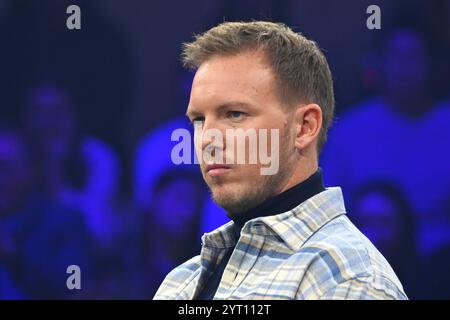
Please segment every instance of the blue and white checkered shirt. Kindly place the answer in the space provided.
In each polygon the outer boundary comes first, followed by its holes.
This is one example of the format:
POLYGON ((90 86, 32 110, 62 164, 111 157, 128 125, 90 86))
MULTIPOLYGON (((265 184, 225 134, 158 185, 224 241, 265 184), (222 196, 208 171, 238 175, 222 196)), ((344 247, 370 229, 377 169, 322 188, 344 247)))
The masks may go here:
POLYGON ((225 269, 214 299, 359 299, 407 299, 400 282, 387 261, 373 245, 351 222, 346 216, 342 193, 340 187, 332 187, 310 198, 291 210, 280 214, 252 219, 245 224, 237 241, 233 234, 233 220, 210 233, 203 235, 201 254, 184 263, 169 273, 156 293, 154 299, 195 299, 228 250, 234 250, 225 269))

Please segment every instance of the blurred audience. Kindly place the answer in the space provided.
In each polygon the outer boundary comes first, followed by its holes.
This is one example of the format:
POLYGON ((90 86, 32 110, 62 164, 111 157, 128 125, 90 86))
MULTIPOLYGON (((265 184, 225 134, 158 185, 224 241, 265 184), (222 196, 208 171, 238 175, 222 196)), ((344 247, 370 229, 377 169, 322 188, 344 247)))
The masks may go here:
MULTIPOLYGON (((16 285, 22 297, 31 299, 68 298, 75 294, 66 288, 66 270, 69 265, 76 264, 89 275, 91 261, 89 237, 82 215, 52 202, 41 190, 33 188, 34 169, 25 141, 17 129, 5 127, 0 127, 0 268, 4 274, 9 273, 11 282, 16 285)), ((17 297, 18 291, 14 288, 6 293, 6 298, 17 297)), ((4 290, 3 283, 0 292, 4 290)))
POLYGON ((129 256, 131 263, 127 277, 131 280, 139 298, 152 298, 163 279, 173 268, 199 253, 200 249, 200 231, 202 209, 206 194, 206 189, 200 173, 194 168, 171 168, 163 171, 158 177, 154 186, 150 189, 152 201, 150 207, 139 209, 135 218, 134 223, 130 225, 130 236, 127 252, 133 254, 129 256))
POLYGON ((376 246, 389 262, 403 285, 410 299, 412 299, 420 297, 420 293, 415 285, 418 274, 419 259, 417 255, 417 245, 415 216, 412 208, 400 190, 395 186, 387 182, 381 181, 372 181, 357 189, 356 193, 353 196, 353 202, 350 206, 349 217, 372 242, 376 246))
POLYGON ((57 86, 48 84, 34 86, 26 96, 23 115, 23 122, 31 148, 31 155, 39 173, 37 183, 43 192, 55 202, 83 213, 92 235, 101 244, 110 241, 114 230, 114 209, 111 204, 117 195, 120 169, 118 157, 108 145, 99 139, 85 134, 76 111, 73 101, 67 91, 57 86))
POLYGON ((378 179, 393 181, 405 194, 417 214, 416 218, 419 226, 420 254, 427 254, 442 240, 435 238, 428 242, 426 234, 433 231, 438 213, 443 210, 437 206, 447 197, 450 187, 450 141, 450 132, 448 124, 450 117, 450 106, 446 104, 436 104, 429 94, 429 74, 427 49, 423 36, 413 29, 402 28, 393 30, 385 44, 382 67, 383 87, 380 96, 371 97, 338 116, 329 133, 329 140, 325 147, 320 163, 324 169, 325 180, 328 185, 340 185, 351 202, 357 187, 369 181, 378 179))

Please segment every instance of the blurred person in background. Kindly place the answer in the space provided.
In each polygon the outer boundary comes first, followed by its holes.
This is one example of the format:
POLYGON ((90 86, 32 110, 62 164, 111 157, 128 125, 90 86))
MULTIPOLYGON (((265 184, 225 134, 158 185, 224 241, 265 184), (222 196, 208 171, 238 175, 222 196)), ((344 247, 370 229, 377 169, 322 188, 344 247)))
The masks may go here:
POLYGON ((35 183, 52 202, 79 213, 87 225, 90 237, 90 249, 96 252, 91 261, 93 267, 91 289, 83 291, 91 298, 111 297, 112 293, 120 291, 116 278, 122 273, 123 260, 122 255, 118 250, 123 232, 123 213, 119 208, 122 204, 117 201, 120 173, 120 162, 116 153, 106 142, 87 133, 77 112, 78 109, 69 90, 52 82, 39 83, 31 87, 24 100, 22 120, 30 147, 30 153, 36 167, 36 179, 35 183))
POLYGON ((199 237, 203 204, 207 195, 205 186, 198 172, 183 166, 164 170, 158 177, 154 185, 149 189, 152 194, 148 196, 152 199, 149 207, 138 210, 134 222, 130 227, 131 238, 126 252, 133 252, 129 257, 132 262, 130 266, 132 271, 126 274, 132 280, 128 286, 133 289, 135 297, 149 299, 154 295, 158 286, 170 270, 198 252, 200 245, 199 237))
POLYGON ((437 105, 429 87, 434 84, 430 81, 429 54, 424 35, 416 29, 406 26, 401 26, 388 32, 381 57, 382 87, 379 95, 370 98, 352 107, 349 111, 337 116, 329 135, 329 141, 324 150, 321 163, 326 173, 325 181, 330 184, 342 185, 344 194, 353 202, 353 196, 360 185, 372 180, 387 180, 397 185, 405 195, 417 214, 416 218, 419 228, 419 251, 424 255, 445 239, 450 234, 448 226, 435 223, 438 213, 443 211, 439 206, 448 194, 450 187, 450 130, 448 123, 450 116, 450 106, 445 104, 437 105))
POLYGON ((353 197, 353 202, 350 206, 350 218, 372 242, 388 260, 401 281, 410 298, 414 299, 420 297, 420 288, 415 287, 415 283, 420 270, 420 265, 417 253, 417 249, 415 215, 412 208, 405 197, 399 189, 394 185, 384 181, 371 181, 357 189, 353 197))
POLYGON ((188 259, 200 249, 200 243, 198 239, 202 206, 206 193, 205 187, 200 175, 197 171, 191 171, 187 169, 180 169, 176 170, 170 170, 161 175, 155 186, 152 209, 144 214, 150 229, 145 228, 147 242, 143 245, 148 245, 153 250, 147 250, 157 257, 154 262, 157 268, 160 279, 176 266, 188 259))
POLYGON ((23 200, 30 189, 31 173, 29 161, 27 158, 23 142, 14 128, 0 124, 0 299, 9 299, 24 298, 13 276, 14 268, 16 264, 17 252, 16 244, 12 234, 13 232, 11 224, 14 224, 15 217, 14 214, 23 204, 23 200))
POLYGON ((36 182, 49 197, 56 202, 82 213, 96 242, 102 246, 108 246, 114 237, 115 220, 114 209, 112 205, 117 195, 120 169, 120 164, 116 153, 103 141, 85 133, 68 90, 51 83, 41 83, 31 88, 26 96, 23 111, 23 122, 31 150, 31 154, 36 165, 38 177, 36 182))
POLYGON ((82 216, 77 212, 56 204, 38 189, 34 188, 35 168, 24 138, 18 130, 12 127, 0 127, 0 269, 7 270, 20 293, 20 296, 14 288, 8 290, 3 287, 5 283, 1 282, 2 290, 6 290, 6 298, 49 299, 60 299, 74 297, 77 293, 69 290, 66 286, 67 275, 66 270, 69 265, 76 264, 89 275, 90 271, 90 250, 89 235, 82 216))

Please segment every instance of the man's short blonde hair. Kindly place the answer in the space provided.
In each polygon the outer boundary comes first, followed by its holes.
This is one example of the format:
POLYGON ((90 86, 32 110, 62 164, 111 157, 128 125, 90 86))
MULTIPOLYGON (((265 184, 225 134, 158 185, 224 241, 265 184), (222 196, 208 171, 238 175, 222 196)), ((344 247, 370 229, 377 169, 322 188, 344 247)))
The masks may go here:
POLYGON ((282 102, 288 105, 294 105, 300 103, 315 103, 319 105, 323 114, 322 126, 317 145, 318 152, 320 152, 326 140, 326 133, 332 122, 334 111, 334 96, 332 76, 326 58, 315 42, 307 39, 301 34, 295 32, 284 24, 260 21, 252 22, 226 22, 214 27, 202 34, 196 36, 193 42, 183 44, 182 59, 184 66, 195 71, 204 62, 213 56, 220 55, 233 55, 248 50, 257 50, 262 49, 265 54, 277 80, 278 94, 282 102))

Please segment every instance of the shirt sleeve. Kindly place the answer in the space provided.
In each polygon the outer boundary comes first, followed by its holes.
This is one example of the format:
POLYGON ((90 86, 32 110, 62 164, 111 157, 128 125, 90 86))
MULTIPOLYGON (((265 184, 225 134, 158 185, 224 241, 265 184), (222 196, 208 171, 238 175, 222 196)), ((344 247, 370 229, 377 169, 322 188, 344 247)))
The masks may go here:
POLYGON ((347 280, 338 284, 324 293, 320 298, 322 300, 408 300, 407 296, 402 293, 392 282, 385 278, 375 281, 371 280, 371 276, 366 278, 356 278, 347 280))

